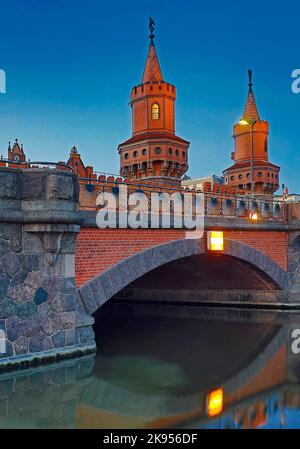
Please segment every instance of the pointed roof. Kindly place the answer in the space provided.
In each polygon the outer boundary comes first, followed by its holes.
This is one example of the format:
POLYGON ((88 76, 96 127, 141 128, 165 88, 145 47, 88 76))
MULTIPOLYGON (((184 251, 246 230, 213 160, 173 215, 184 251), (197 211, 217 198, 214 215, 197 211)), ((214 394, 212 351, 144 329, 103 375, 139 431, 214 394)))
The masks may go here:
POLYGON ((17 138, 16 138, 14 143, 12 147, 11 146, 11 142, 9 142, 8 152, 9 151, 14 152, 18 152, 20 154, 24 154, 23 145, 23 144, 20 145, 17 138))
POLYGON ((248 69, 249 81, 249 85, 248 83, 249 89, 248 94, 244 111, 243 115, 243 119, 251 119, 260 120, 258 110, 254 96, 254 94, 252 88, 252 71, 248 69))
POLYGON ((147 58, 146 62, 142 79, 142 83, 153 82, 158 82, 163 81, 163 77, 159 63, 153 39, 151 39, 147 58))
POLYGON ((252 87, 249 87, 249 90, 245 107, 243 115, 244 120, 245 119, 253 119, 260 120, 259 114, 258 111, 253 92, 252 87))

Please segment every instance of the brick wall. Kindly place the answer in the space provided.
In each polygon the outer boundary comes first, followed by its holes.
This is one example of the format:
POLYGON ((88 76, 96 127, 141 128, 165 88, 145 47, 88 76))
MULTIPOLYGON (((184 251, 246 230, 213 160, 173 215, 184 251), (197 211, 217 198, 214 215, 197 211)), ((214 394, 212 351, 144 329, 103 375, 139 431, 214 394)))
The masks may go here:
POLYGON ((235 240, 245 244, 256 249, 269 257, 274 261, 282 268, 287 272, 288 266, 288 233, 280 231, 263 231, 259 232, 255 231, 224 231, 224 238, 235 240))
MULTIPOLYGON (((185 234, 184 230, 164 229, 153 230, 141 229, 137 230, 129 229, 114 229, 82 228, 79 235, 77 243, 76 260, 76 282, 77 286, 83 285, 85 282, 121 260, 150 247, 159 245, 166 242, 184 238, 185 234)), ((255 248, 271 258, 287 272, 287 254, 288 236, 286 232, 273 231, 267 232, 245 231, 224 231, 225 238, 236 240, 255 248)))
POLYGON ((78 287, 88 280, 121 260, 150 247, 159 245, 166 242, 184 238, 185 231, 181 230, 175 230, 161 229, 153 230, 141 229, 137 230, 129 229, 106 229, 104 230, 96 228, 82 228, 77 241, 76 264, 76 282, 78 287))

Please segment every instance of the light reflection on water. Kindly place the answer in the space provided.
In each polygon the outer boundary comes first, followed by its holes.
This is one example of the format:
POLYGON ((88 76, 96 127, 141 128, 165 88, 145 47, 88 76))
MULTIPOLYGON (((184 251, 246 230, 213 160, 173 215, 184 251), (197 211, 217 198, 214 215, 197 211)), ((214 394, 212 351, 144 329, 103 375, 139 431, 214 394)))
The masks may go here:
POLYGON ((96 318, 98 346, 98 354, 22 370, 0 374, 0 428, 164 428, 168 427, 187 428, 258 428, 300 427, 300 355, 291 354, 289 336, 293 328, 300 328, 300 318, 298 314, 292 313, 172 306, 120 305, 111 303, 101 309, 96 318), (219 416, 212 418, 207 417, 206 402, 208 393, 218 387, 224 390, 224 410, 219 416))

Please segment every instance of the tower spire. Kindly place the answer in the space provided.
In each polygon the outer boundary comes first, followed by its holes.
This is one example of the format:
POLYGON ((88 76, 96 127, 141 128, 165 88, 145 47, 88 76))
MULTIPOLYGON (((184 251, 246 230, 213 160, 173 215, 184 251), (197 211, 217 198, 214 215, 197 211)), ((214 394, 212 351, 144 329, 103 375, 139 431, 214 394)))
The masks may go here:
POLYGON ((163 81, 163 77, 156 52, 154 42, 154 29, 155 23, 153 17, 150 17, 149 20, 150 42, 148 54, 146 62, 142 79, 142 83, 153 82, 159 82, 163 81))
POLYGON ((175 111, 176 89, 171 83, 164 81, 156 53, 154 42, 154 18, 149 17, 149 35, 150 43, 143 75, 142 82, 132 88, 130 96, 130 105, 132 109, 132 137, 118 145, 118 151, 120 156, 121 174, 126 178, 156 185, 166 185, 180 187, 181 183, 181 178, 188 169, 188 152, 189 142, 175 135, 175 111))
POLYGON ((154 19, 153 17, 149 17, 149 28, 150 34, 149 36, 151 43, 155 43, 153 41, 155 36, 154 34, 155 24, 154 19))
POLYGON ((253 84, 252 81, 252 75, 253 73, 251 69, 248 69, 248 77, 249 81, 248 83, 249 89, 245 107, 243 115, 243 119, 250 120, 260 120, 258 110, 254 96, 254 94, 252 88, 253 84))
POLYGON ((250 69, 248 69, 248 77, 249 81, 248 86, 251 88, 253 84, 252 81, 252 77, 253 71, 250 69))

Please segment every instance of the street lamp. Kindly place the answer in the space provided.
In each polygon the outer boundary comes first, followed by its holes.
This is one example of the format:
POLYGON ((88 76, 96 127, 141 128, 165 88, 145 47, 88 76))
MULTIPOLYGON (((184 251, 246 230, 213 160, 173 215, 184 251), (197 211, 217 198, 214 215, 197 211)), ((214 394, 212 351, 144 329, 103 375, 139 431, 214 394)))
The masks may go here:
POLYGON ((254 145, 253 132, 253 128, 255 124, 257 121, 256 119, 246 119, 244 118, 239 121, 240 126, 241 125, 249 125, 250 127, 250 139, 251 159, 251 196, 254 197, 255 190, 254 175, 254 145))

